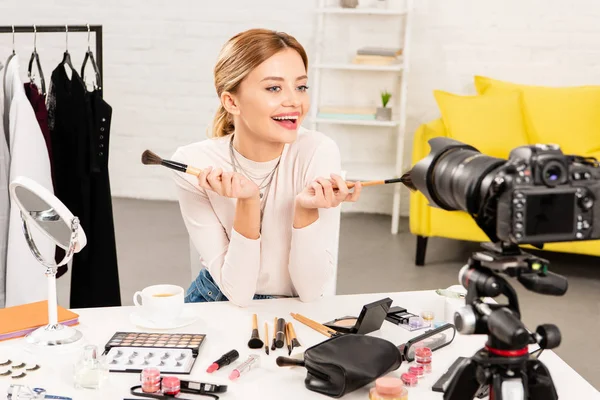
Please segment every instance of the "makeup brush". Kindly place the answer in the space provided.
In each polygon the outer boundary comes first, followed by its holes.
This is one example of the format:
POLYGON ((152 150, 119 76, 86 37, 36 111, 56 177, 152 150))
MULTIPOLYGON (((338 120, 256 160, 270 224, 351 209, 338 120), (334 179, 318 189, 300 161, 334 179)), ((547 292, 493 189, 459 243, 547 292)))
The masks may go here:
POLYGON ((274 320, 274 327, 272 343, 271 347, 271 351, 275 351, 276 347, 276 342, 277 324, 277 317, 275 317, 274 320))
POLYGON ((174 161, 163 159, 161 157, 149 150, 146 150, 142 153, 141 160, 144 165, 161 165, 174 170, 186 173, 197 176, 203 171, 199 169, 185 164, 174 161))
POLYGON ((275 344, 276 348, 281 348, 284 346, 285 342, 285 320, 282 318, 278 318, 277 322, 276 333, 276 339, 275 344))
MULTIPOLYGON (((362 186, 365 187, 372 186, 389 184, 396 183, 403 183, 408 189, 412 191, 416 191, 416 189, 412 183, 412 180, 410 175, 410 171, 402 175, 403 176, 399 178, 387 179, 383 180, 365 181, 361 181, 362 186)), ((356 182, 347 182, 347 187, 352 188, 355 186, 356 182)))
POLYGON ((268 323, 266 322, 264 323, 265 339, 265 346, 264 344, 265 352, 268 356, 269 354, 269 343, 268 345, 269 340, 269 336, 268 323))
POLYGON ((287 323, 291 337, 292 349, 293 350, 294 348, 301 347, 301 345, 298 339, 293 325, 291 321, 287 323))
POLYGON ((310 319, 299 314, 290 313, 291 316, 298 321, 307 326, 328 337, 338 336, 342 335, 340 333, 333 330, 317 322, 310 319))
POLYGON ((257 349, 263 347, 263 342, 259 337, 257 322, 257 314, 253 314, 253 327, 252 331, 251 338, 248 343, 248 347, 252 349, 257 349))
POLYGON ((291 356, 292 349, 291 342, 291 336, 289 330, 289 324, 286 323, 285 328, 285 334, 288 351, 288 356, 291 356))

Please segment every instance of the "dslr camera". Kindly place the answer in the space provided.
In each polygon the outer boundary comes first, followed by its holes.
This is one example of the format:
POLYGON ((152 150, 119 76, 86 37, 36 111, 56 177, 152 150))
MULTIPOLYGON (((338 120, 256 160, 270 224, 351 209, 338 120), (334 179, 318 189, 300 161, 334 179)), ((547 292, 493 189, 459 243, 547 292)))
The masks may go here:
POLYGON ((540 247, 547 242, 591 240, 600 238, 600 166, 595 158, 570 155, 565 155, 557 145, 540 144, 517 147, 511 151, 508 160, 487 156, 471 146, 449 138, 440 137, 429 140, 431 152, 414 166, 410 173, 412 184, 425 195, 431 205, 447 210, 461 210, 469 213, 492 242, 502 241, 517 244, 532 244, 540 247))

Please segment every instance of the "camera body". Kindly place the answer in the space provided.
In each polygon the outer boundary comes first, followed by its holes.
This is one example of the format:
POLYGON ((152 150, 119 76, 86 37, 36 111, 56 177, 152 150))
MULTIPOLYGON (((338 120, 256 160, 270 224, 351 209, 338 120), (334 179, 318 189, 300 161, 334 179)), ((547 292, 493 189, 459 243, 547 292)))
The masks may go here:
POLYGON ((496 220, 496 235, 500 240, 520 244, 588 240, 600 238, 600 168, 594 160, 564 155, 557 145, 539 145, 520 146, 511 151, 508 161, 493 174, 490 190, 498 192, 496 220))

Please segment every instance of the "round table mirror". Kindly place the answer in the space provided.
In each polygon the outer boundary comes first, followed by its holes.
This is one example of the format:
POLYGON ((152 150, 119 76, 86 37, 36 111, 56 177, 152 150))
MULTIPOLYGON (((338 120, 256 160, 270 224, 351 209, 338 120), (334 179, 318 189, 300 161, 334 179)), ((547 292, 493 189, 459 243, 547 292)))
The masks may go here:
POLYGON ((29 247, 37 261, 45 268, 45 272, 48 282, 48 324, 37 329, 26 336, 26 340, 31 343, 43 346, 57 346, 73 343, 81 339, 82 335, 79 331, 71 327, 58 323, 57 310, 56 281, 56 275, 58 267, 67 264, 72 258, 75 253, 80 251, 86 244, 86 238, 83 228, 79 225, 79 221, 57 197, 41 185, 30 179, 22 176, 17 178, 10 183, 10 193, 13 204, 19 208, 23 226, 23 232, 29 247), (67 251, 64 257, 58 264, 54 259, 46 259, 40 252, 31 234, 32 228, 40 230, 57 245, 67 251))

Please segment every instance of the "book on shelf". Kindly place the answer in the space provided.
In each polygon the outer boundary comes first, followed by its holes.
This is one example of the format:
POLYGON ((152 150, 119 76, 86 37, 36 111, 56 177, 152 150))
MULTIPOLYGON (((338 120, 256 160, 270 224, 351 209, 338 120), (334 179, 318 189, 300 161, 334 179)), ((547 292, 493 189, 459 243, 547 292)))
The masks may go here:
POLYGON ((380 47, 368 46, 357 49, 357 55, 369 55, 389 57, 397 57, 402 55, 403 48, 396 48, 380 47))
MULTIPOLYGON (((41 301, 0 309, 0 341, 24 336, 40 327, 48 324, 48 305, 47 301, 41 301)), ((70 326, 79 324, 78 319, 79 315, 58 305, 58 322, 70 326)))
POLYGON ((398 58, 396 57, 375 55, 357 55, 353 58, 352 63, 356 64, 371 65, 389 65, 398 64, 398 58))

